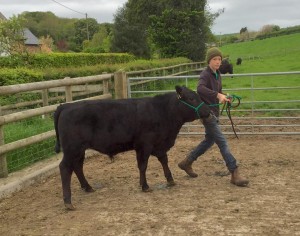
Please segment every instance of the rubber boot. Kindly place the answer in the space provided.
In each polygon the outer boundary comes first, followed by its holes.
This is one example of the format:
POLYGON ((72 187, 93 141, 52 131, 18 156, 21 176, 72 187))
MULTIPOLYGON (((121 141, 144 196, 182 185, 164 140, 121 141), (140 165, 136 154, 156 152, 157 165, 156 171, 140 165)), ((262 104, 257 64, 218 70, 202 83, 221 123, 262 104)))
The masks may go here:
POLYGON ((195 178, 198 176, 193 170, 192 167, 192 162, 193 164, 194 160, 192 160, 187 157, 185 159, 178 164, 178 167, 186 172, 190 177, 195 178))
POLYGON ((248 185, 249 184, 249 180, 248 180, 244 178, 240 175, 239 170, 237 167, 231 174, 231 180, 230 182, 235 185, 242 187, 244 187, 248 185))

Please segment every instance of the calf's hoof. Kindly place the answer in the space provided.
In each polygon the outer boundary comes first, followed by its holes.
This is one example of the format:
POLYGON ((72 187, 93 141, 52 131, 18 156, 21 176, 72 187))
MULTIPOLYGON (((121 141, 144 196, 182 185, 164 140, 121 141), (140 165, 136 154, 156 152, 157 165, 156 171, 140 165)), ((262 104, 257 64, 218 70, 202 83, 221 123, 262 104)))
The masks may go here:
POLYGON ((176 185, 176 182, 175 184, 174 180, 170 181, 167 182, 167 187, 172 187, 176 185))
POLYGON ((142 187, 142 191, 145 192, 152 192, 152 189, 148 187, 150 186, 144 186, 146 187, 142 187))
POLYGON ((82 189, 86 192, 90 192, 88 193, 95 192, 95 190, 90 186, 86 186, 88 187, 82 187, 82 189))
POLYGON ((146 189, 144 191, 144 189, 141 191, 146 192, 150 192, 154 191, 150 188, 146 189))
POLYGON ((75 210, 75 207, 70 203, 65 203, 65 206, 67 210, 72 210, 70 211, 75 210))

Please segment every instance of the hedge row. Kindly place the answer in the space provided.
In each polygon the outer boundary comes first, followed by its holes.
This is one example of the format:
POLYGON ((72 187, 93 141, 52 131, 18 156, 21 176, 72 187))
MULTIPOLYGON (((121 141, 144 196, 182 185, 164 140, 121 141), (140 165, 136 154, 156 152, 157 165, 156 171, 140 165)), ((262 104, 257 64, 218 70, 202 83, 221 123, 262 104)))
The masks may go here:
POLYGON ((42 81, 44 80, 44 76, 42 72, 38 71, 31 70, 31 69, 24 68, 12 69, 9 68, 5 69, 1 69, 0 72, 0 86, 3 86, 17 84, 25 83, 42 81))
POLYGON ((300 33, 300 26, 293 26, 295 27, 290 27, 277 31, 276 31, 266 34, 256 36, 256 39, 265 39, 267 38, 280 36, 287 35, 291 34, 300 33))
POLYGON ((91 66, 72 67, 58 68, 51 68, 37 69, 19 68, 15 69, 7 68, 8 69, 2 68, 0 71, 0 86, 25 83, 32 82, 52 80, 61 79, 67 77, 73 78, 100 74, 105 73, 113 73, 119 70, 130 71, 134 71, 150 69, 163 67, 185 63, 192 62, 186 58, 173 58, 171 59, 166 59, 144 60, 137 60, 126 63, 114 64, 102 64, 91 66))
POLYGON ((15 68, 19 67, 42 68, 53 68, 73 67, 90 66, 100 64, 108 64, 127 63, 136 59, 133 55, 125 53, 50 53, 48 54, 34 54, 18 56, 6 57, 0 57, 0 67, 4 67, 15 68))

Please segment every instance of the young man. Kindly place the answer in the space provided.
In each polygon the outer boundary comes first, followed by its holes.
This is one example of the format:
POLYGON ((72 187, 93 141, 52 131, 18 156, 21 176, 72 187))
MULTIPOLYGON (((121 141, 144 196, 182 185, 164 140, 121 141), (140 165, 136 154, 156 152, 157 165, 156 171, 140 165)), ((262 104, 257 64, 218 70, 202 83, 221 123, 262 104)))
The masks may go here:
MULTIPOLYGON (((178 164, 179 168, 185 171, 189 176, 194 177, 199 176, 192 170, 192 164, 197 158, 203 154, 215 143, 217 144, 228 169, 231 174, 231 183, 238 186, 244 186, 248 185, 249 181, 240 175, 236 160, 230 151, 226 140, 219 126, 219 106, 210 106, 212 114, 207 118, 203 119, 203 124, 205 128, 205 139, 192 151, 189 154, 185 159, 178 164)), ((216 47, 208 49, 206 57, 208 65, 206 69, 201 72, 197 88, 198 93, 206 104, 217 104, 231 101, 222 93, 222 82, 219 70, 222 60, 222 52, 216 47)))

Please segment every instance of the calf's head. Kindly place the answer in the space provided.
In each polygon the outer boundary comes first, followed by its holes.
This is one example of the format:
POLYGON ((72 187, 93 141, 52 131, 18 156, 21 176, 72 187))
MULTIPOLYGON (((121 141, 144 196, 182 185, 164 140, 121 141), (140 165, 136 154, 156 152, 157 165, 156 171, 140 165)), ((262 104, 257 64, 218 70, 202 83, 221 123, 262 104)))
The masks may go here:
POLYGON ((187 121, 191 121, 197 119, 208 117, 210 113, 210 110, 208 106, 203 102, 198 94, 194 91, 184 86, 177 86, 179 85, 175 86, 175 87, 179 101, 182 103, 182 113, 190 114, 187 121))

